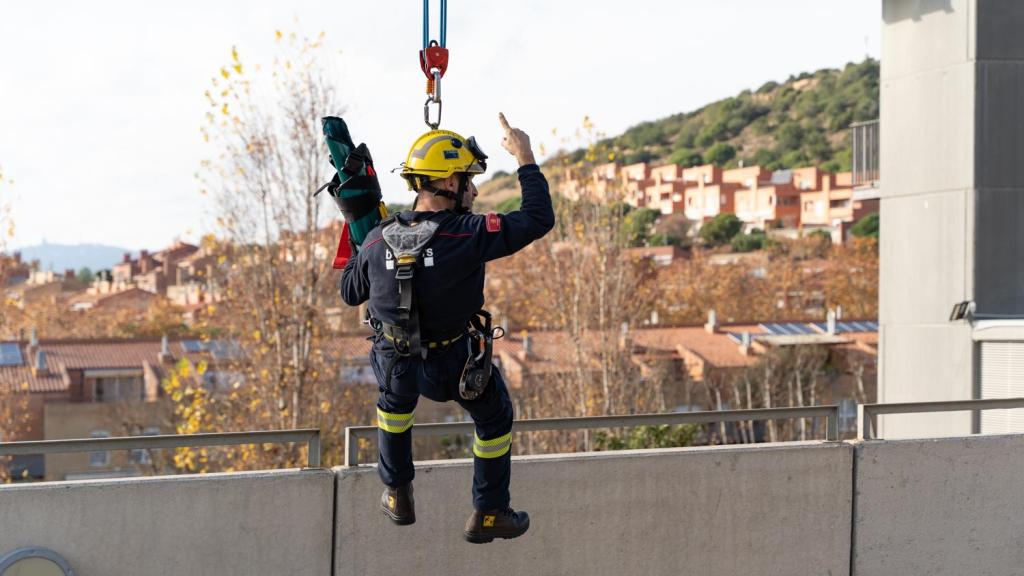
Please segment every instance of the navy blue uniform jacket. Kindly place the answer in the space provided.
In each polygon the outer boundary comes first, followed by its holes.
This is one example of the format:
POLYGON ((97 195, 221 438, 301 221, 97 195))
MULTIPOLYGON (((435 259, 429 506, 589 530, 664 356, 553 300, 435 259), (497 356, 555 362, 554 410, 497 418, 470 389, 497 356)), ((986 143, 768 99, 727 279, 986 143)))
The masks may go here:
MULTIPOLYGON (((414 271, 414 305, 418 311, 421 331, 426 339, 431 335, 447 335, 465 328, 471 316, 484 306, 485 262, 513 254, 547 233, 554 226, 554 214, 547 181, 536 164, 519 167, 518 175, 522 191, 521 209, 507 214, 457 214, 452 211, 428 212, 404 212, 399 216, 405 221, 428 218, 439 223, 439 232, 423 251, 414 271)), ((395 269, 385 269, 389 250, 378 226, 368 234, 356 258, 350 260, 343 271, 340 294, 347 304, 354 306, 369 300, 370 316, 390 324, 399 324, 398 316, 399 295, 395 269)))

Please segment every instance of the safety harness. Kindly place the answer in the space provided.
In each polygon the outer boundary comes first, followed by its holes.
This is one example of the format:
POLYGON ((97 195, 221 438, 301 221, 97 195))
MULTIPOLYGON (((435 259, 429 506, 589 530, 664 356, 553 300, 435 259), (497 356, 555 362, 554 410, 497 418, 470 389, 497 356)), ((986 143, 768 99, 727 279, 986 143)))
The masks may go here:
POLYGON ((431 339, 425 339, 421 333, 417 303, 414 293, 415 270, 424 249, 438 234, 441 225, 427 217, 405 221, 397 214, 381 222, 382 237, 390 252, 386 261, 386 270, 394 269, 399 291, 398 324, 391 324, 372 317, 367 321, 375 333, 391 342, 397 352, 386 367, 385 387, 390 388, 392 370, 399 357, 416 356, 426 359, 430 350, 444 350, 468 334, 467 344, 469 355, 460 379, 459 392, 462 398, 472 400, 481 396, 491 378, 493 341, 505 335, 502 328, 492 328, 491 315, 485 310, 480 310, 471 318, 468 326, 446 334, 427 335, 431 339))
MULTIPOLYGON (((424 248, 434 239, 440 228, 438 223, 428 218, 415 218, 407 222, 397 215, 381 222, 382 237, 393 257, 386 260, 386 269, 395 269, 399 295, 398 315, 399 325, 387 327, 393 342, 407 343, 405 354, 426 356, 427 348, 422 347, 418 312, 414 295, 413 284, 415 269, 424 248)), ((396 349, 402 352, 401 348, 396 345, 396 349)))

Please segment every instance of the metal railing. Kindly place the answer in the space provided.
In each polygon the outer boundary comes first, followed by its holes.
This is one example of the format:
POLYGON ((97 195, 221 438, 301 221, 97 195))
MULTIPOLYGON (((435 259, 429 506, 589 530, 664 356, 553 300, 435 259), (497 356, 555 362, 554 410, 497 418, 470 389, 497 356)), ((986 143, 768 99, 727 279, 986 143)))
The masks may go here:
POLYGON ((867 185, 880 179, 879 162, 879 120, 851 123, 852 157, 852 178, 854 186, 867 185))
POLYGON ((307 467, 312 468, 319 468, 321 461, 320 429, 283 430, 175 435, 138 436, 105 438, 71 439, 0 443, 0 456, 46 454, 80 452, 99 452, 111 450, 152 449, 260 444, 306 443, 307 447, 307 467))
POLYGON ((977 410, 1024 408, 1024 398, 1009 398, 1007 399, 985 399, 950 401, 874 404, 864 404, 858 406, 858 417, 857 421, 858 439, 863 440, 878 439, 872 435, 877 428, 877 416, 890 414, 926 413, 977 410))
MULTIPOLYGON (((652 425, 670 425, 704 423, 717 423, 760 420, 772 420, 823 417, 827 418, 826 441, 839 441, 839 405, 825 405, 806 407, 711 411, 676 413, 663 413, 632 415, 583 417, 518 420, 514 422, 512 432, 518 432, 628 427, 652 425)), ((377 426, 346 427, 345 434, 345 466, 358 466, 359 439, 377 438, 377 426)), ((474 433, 475 425, 471 422, 431 423, 414 425, 415 434, 419 436, 441 436, 474 433)))

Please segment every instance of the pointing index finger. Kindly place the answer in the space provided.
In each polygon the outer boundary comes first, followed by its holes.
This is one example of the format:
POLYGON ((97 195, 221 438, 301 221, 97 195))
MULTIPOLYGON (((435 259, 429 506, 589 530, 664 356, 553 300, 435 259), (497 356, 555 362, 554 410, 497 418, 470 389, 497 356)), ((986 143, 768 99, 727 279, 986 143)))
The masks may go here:
POLYGON ((505 117, 503 113, 499 112, 499 120, 503 128, 506 132, 511 131, 512 128, 505 117))

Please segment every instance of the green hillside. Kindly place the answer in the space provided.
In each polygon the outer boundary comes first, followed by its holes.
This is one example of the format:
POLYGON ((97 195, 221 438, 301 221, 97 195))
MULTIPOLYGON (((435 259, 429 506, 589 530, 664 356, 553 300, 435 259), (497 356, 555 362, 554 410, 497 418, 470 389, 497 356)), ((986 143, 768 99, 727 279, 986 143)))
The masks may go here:
MULTIPOLYGON (((851 154, 848 126, 853 122, 876 119, 879 111, 879 63, 871 58, 859 63, 846 65, 842 70, 826 69, 791 77, 784 82, 767 82, 755 91, 746 90, 736 96, 714 102, 697 110, 639 124, 601 143, 616 151, 620 161, 626 164, 645 161, 657 164, 676 163, 687 166, 711 163, 728 168, 737 166, 741 160, 747 165, 759 164, 769 169, 791 168, 815 165, 831 171, 850 170, 851 154)), ((481 199, 488 205, 495 205, 511 193, 508 187, 516 185, 513 178, 498 176, 481 186, 481 199)), ((572 163, 584 157, 585 149, 566 154, 572 163)))
POLYGON ((687 166, 708 163, 734 168, 741 159, 747 165, 758 164, 774 169, 816 165, 834 171, 850 170, 850 143, 847 129, 852 122, 877 119, 879 107, 879 66, 877 61, 868 59, 858 64, 848 64, 843 70, 827 69, 791 77, 785 83, 768 82, 755 91, 745 91, 736 96, 715 102, 695 111, 637 125, 605 143, 621 150, 626 163, 645 161, 680 163, 687 166))

